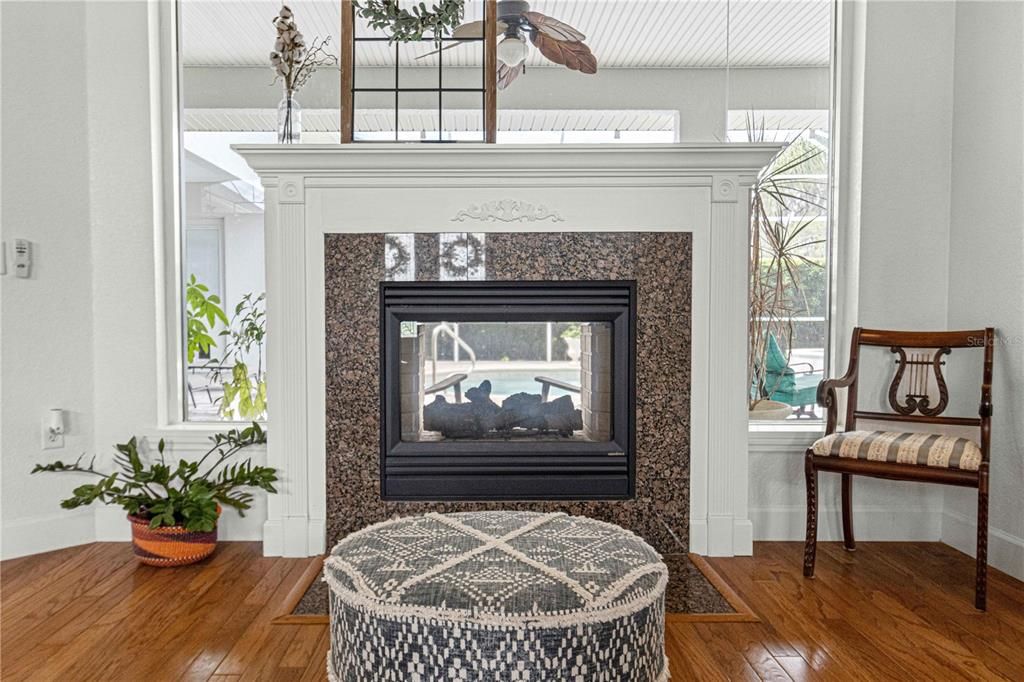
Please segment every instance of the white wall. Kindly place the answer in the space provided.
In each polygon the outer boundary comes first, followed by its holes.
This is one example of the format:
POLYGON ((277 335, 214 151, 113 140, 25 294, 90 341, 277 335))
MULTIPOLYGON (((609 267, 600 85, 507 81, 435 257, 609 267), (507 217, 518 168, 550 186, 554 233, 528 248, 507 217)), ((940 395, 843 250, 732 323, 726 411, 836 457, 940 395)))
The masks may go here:
MULTIPOLYGON (((941 329, 946 327, 950 170, 950 145, 952 137, 954 3, 941 0, 926 2, 869 2, 858 9, 864 11, 854 37, 866 42, 846 58, 859 61, 845 68, 859 82, 851 90, 857 121, 841 131, 845 142, 856 147, 857 164, 844 165, 843 191, 855 196, 859 217, 836 225, 845 266, 844 277, 838 284, 847 307, 835 325, 839 373, 845 368, 851 325, 901 329, 941 329)), ((803 450, 814 434, 794 437, 754 434, 751 440, 751 507, 756 539, 803 539, 805 503, 803 450)), ((939 540, 944 497, 941 488, 859 477, 854 480, 855 535, 862 540, 939 540)), ((819 473, 820 538, 840 539, 838 474, 819 473)), ((891 369, 888 365, 865 365, 863 371, 879 376, 891 369)))
MULTIPOLYGON (((845 347, 851 325, 911 329, 998 328, 995 362, 989 560, 993 566, 1024 579, 1024 131, 1024 4, 1012 2, 859 2, 847 11, 866 43, 844 53, 849 61, 843 93, 854 101, 844 134, 843 200, 855 202, 840 213, 841 262, 846 273, 843 318, 850 322, 837 328, 840 349, 845 347)), ((976 492, 969 490, 855 478, 855 528, 858 539, 940 539, 973 556, 976 536, 976 492)), ((804 493, 801 449, 814 435, 758 434, 751 439, 751 513, 758 539, 802 539, 804 493)), ((840 539, 837 476, 823 475, 820 538, 840 539)), ((964 381, 963 414, 976 409, 980 365, 958 374, 952 392, 964 381)), ((881 381, 885 369, 868 376, 881 381)))
MULTIPOLYGON (((27 476, 32 463, 45 459, 72 459, 82 453, 99 453, 103 463, 112 446, 134 434, 171 440, 175 456, 191 457, 203 447, 205 434, 187 429, 168 429, 157 410, 161 376, 157 332, 161 307, 160 199, 155 196, 153 119, 160 107, 150 87, 151 20, 159 5, 140 2, 0 2, 2 39, 3 239, 22 237, 35 241, 36 269, 31 280, 16 280, 11 274, 2 278, 2 476, 3 558, 101 539, 128 539, 128 525, 120 508, 100 508, 68 513, 57 506, 75 484, 69 475, 27 476), (64 450, 40 451, 42 415, 52 406, 69 410, 69 432, 64 450), (109 35, 119 35, 116 77, 112 77, 109 35), (38 45, 56 42, 61 49, 39 51, 38 45)), ((259 539, 266 506, 262 499, 244 521, 228 511, 221 525, 221 536, 228 539, 259 539)))
MULTIPOLYGON (((956 58, 951 193, 952 197, 948 270, 949 286, 948 324, 952 328, 998 327, 999 343, 995 348, 993 390, 994 413, 991 451, 990 564, 1024 579, 1024 88, 1024 4, 1017 2, 962 2, 957 4, 955 52, 956 58)), ((973 491, 950 489, 946 491, 942 539, 965 552, 974 554, 976 530, 976 496, 973 491)))
POLYGON ((92 449, 95 412, 93 351, 92 276, 87 120, 67 113, 85 110, 87 96, 86 67, 85 6, 79 3, 36 3, 0 2, 2 81, 2 231, 8 249, 9 273, 0 280, 3 325, 0 460, 2 467, 2 549, 3 557, 92 541, 92 510, 65 512, 58 503, 78 482, 78 476, 28 473, 34 463, 59 458, 68 460, 92 449), (50 408, 65 409, 67 432, 64 449, 41 451, 41 419, 50 408), (13 274, 13 239, 24 238, 33 242, 34 262, 31 279, 16 279, 13 274), (59 49, 40 50, 38 46, 59 44, 59 49))
MULTIPOLYGON (((204 435, 167 429, 158 416, 159 243, 154 216, 159 208, 153 193, 151 117, 157 111, 149 83, 148 9, 141 3, 4 3, 0 3, 2 39, 2 225, 4 240, 22 236, 36 242, 36 271, 32 280, 0 279, 2 314, 2 504, 4 557, 90 540, 127 537, 121 510, 104 510, 96 516, 63 512, 56 504, 73 487, 70 479, 26 475, 33 462, 42 459, 39 422, 46 409, 63 406, 70 414, 66 449, 47 453, 67 459, 82 452, 102 451, 133 433, 169 436, 185 456, 201 447, 204 435), (118 77, 110 78, 109 34, 121 36, 118 77), (57 37, 62 49, 40 52, 33 47, 57 37)), ((1024 536, 1022 433, 1024 346, 1021 150, 1022 111, 1021 72, 1022 19, 1020 3, 937 2, 871 2, 862 14, 867 41, 859 53, 861 82, 851 89, 863 100, 862 128, 845 130, 845 141, 861 153, 845 196, 856 197, 861 220, 838 228, 859 235, 850 275, 857 283, 850 319, 866 325, 916 328, 997 325, 1005 342, 997 348, 993 458, 992 562, 1021 576, 1020 538, 1024 536)), ((973 542, 973 496, 968 492, 860 479, 855 492, 859 538, 940 538, 968 552, 973 542)), ((781 435, 752 452, 750 507, 758 538, 802 539, 803 507, 802 446, 806 436, 781 435)), ((734 71, 731 108, 788 108, 775 98, 784 91, 756 72, 734 71)), ((258 538, 265 512, 262 502, 244 522, 227 514, 222 525, 224 537, 258 538)), ((830 480, 822 489, 822 537, 835 537, 837 496, 830 480)), ((680 84, 665 80, 642 105, 661 109, 670 97, 681 110, 680 84)), ((825 103, 803 99, 815 86, 793 108, 821 108, 825 103)), ((609 78, 628 79, 628 74, 610 70, 609 78)), ((849 328, 837 330, 844 346, 849 328)), ((693 76, 714 81, 713 72, 693 76)))

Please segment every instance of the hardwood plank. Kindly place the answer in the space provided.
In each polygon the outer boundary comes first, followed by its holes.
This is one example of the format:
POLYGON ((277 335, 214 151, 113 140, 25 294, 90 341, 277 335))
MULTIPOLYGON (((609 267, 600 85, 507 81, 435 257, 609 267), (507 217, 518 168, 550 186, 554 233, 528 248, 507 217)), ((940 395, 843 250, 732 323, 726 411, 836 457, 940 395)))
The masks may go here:
POLYGON ((312 625, 298 626, 296 634, 287 650, 280 660, 279 668, 294 668, 300 673, 304 671, 315 654, 319 643, 322 637, 324 628, 319 626, 312 625))
POLYGON ((82 546, 76 546, 4 561, 0 570, 0 588, 4 593, 13 592, 21 589, 28 582, 42 574, 51 572, 57 567, 69 561, 80 560, 83 552, 82 546))
MULTIPOLYGON (((217 671, 237 642, 243 638, 250 627, 258 626, 257 620, 266 605, 256 597, 261 594, 267 597, 282 584, 291 569, 284 559, 262 559, 270 565, 268 569, 254 586, 237 602, 232 615, 231 627, 219 628, 197 645, 201 650, 184 674, 182 679, 201 680, 217 671)), ((226 674, 241 674, 241 667, 238 672, 226 674)))
POLYGON ((761 643, 757 626, 735 629, 728 641, 719 636, 715 626, 707 624, 696 624, 694 630, 715 659, 726 661, 734 658, 740 669, 735 666, 725 671, 730 679, 748 676, 747 667, 754 673, 755 679, 787 682, 791 680, 774 658, 761 643), (741 659, 735 656, 736 651, 742 654, 741 659))
POLYGON ((4 649, 21 647, 30 642, 38 642, 59 632, 69 641, 78 632, 87 627, 91 621, 87 615, 98 607, 111 592, 120 588, 122 593, 127 594, 125 587, 138 565, 129 552, 128 558, 118 567, 116 557, 112 562, 113 570, 99 582, 89 587, 84 594, 71 601, 50 600, 40 605, 29 614, 21 618, 15 623, 4 621, 4 649))
MULTIPOLYGON (((906 677, 911 674, 893 659, 884 648, 880 649, 851 624, 849 612, 835 608, 831 602, 814 589, 815 580, 805 580, 802 575, 802 557, 796 553, 791 560, 775 556, 767 542, 755 559, 766 568, 772 567, 775 578, 772 589, 757 593, 765 610, 754 604, 764 621, 771 623, 791 637, 791 641, 810 664, 819 661, 828 667, 821 670, 832 674, 837 671, 846 679, 871 680, 906 677)), ((725 569, 724 576, 729 579, 735 574, 725 569)), ((828 569, 823 566, 819 576, 827 574, 828 569)))
MULTIPOLYGON (((666 653, 674 680, 871 680, 1024 679, 1024 584, 1002 574, 993 573, 989 614, 974 611, 970 598, 974 561, 949 548, 933 543, 862 543, 853 555, 830 543, 820 543, 817 577, 811 580, 802 577, 802 546, 797 543, 756 543, 755 556, 707 560, 722 581, 760 618, 759 622, 667 622, 666 653)), ((224 543, 210 560, 191 567, 158 569, 135 565, 126 543, 86 546, 0 564, 5 594, 16 606, 2 618, 3 652, 0 675, 3 680, 112 680, 173 679, 236 682, 247 680, 324 681, 329 638, 326 624, 273 624, 308 575, 310 559, 262 558, 259 543, 224 543), (57 594, 57 588, 70 590, 73 598, 57 594)))
POLYGON ((305 562, 285 564, 287 572, 274 591, 257 596, 255 589, 246 601, 252 604, 252 600, 262 598, 264 602, 260 609, 253 627, 248 628, 229 651, 215 672, 221 673, 238 673, 244 676, 254 667, 262 666, 268 654, 268 642, 279 644, 283 641, 289 642, 298 626, 273 625, 272 621, 291 588, 301 577, 305 570, 305 562))
MULTIPOLYGON (((324 556, 318 556, 309 558, 307 567, 297 583, 293 586, 282 605, 282 610, 275 622, 283 623, 294 617, 292 612, 301 600, 311 584, 320 577, 323 571, 324 556)), ((304 622, 300 620, 298 623, 304 622)))
POLYGON ((727 676, 719 666, 719 661, 715 660, 704 647, 701 639, 697 636, 693 623, 666 623, 666 655, 669 660, 669 669, 672 679, 695 680, 728 680, 727 676))
MULTIPOLYGON (((935 579, 923 576, 920 567, 916 570, 894 559, 891 551, 857 555, 855 570, 881 582, 899 585, 898 597, 933 629, 956 642, 975 656, 996 676, 1014 680, 1024 680, 1024 661, 1016 660, 1020 649, 1013 642, 1024 642, 1024 633, 1000 618, 979 612, 974 608, 973 600, 964 599, 962 594, 934 587, 945 587, 941 573, 935 579)), ((973 562, 970 558, 964 557, 964 561, 973 562)))
POLYGON ((152 679, 158 676, 183 679, 207 679, 219 665, 220 657, 213 660, 206 656, 207 652, 225 652, 250 623, 257 613, 256 609, 239 607, 239 603, 272 567, 272 560, 261 558, 258 543, 251 543, 228 570, 230 581, 216 589, 209 590, 193 603, 189 611, 161 633, 150 661, 126 669, 135 679, 152 679), (206 665, 195 665, 200 658, 206 665))
MULTIPOLYGON (((906 669, 917 679, 927 679, 934 671, 936 665, 943 665, 951 679, 975 679, 985 677, 985 669, 971 653, 955 642, 934 631, 911 611, 877 587, 839 562, 832 561, 829 571, 813 579, 793 576, 792 581, 804 581, 807 587, 832 608, 847 615, 845 621, 860 633, 877 651, 884 646, 889 656, 902 668, 906 669)), ((826 563, 832 558, 827 552, 819 552, 819 562, 826 563)))
POLYGON ((329 638, 330 634, 327 626, 320 627, 320 636, 299 682, 318 682, 326 677, 326 662, 329 649, 329 638))
MULTIPOLYGON (((886 592, 872 589, 870 585, 863 582, 855 570, 838 562, 832 562, 838 567, 825 576, 809 581, 810 589, 839 611, 857 612, 857 617, 849 623, 877 649, 885 645, 890 656, 917 679, 924 679, 941 669, 943 679, 983 679, 988 676, 985 668, 969 650, 930 628, 920 617, 886 592)), ((822 551, 818 559, 825 559, 830 555, 822 551)))
POLYGON ((233 543, 224 543, 211 558, 199 564, 171 569, 139 566, 135 574, 140 581, 141 589, 134 590, 107 610, 97 609, 100 617, 68 643, 55 642, 49 637, 41 646, 50 654, 34 679, 74 679, 73 670, 101 670, 117 679, 118 670, 147 655, 151 643, 170 622, 188 609, 196 592, 209 588, 222 573, 237 550, 233 543), (109 647, 106 643, 112 640, 120 640, 116 648, 109 647))

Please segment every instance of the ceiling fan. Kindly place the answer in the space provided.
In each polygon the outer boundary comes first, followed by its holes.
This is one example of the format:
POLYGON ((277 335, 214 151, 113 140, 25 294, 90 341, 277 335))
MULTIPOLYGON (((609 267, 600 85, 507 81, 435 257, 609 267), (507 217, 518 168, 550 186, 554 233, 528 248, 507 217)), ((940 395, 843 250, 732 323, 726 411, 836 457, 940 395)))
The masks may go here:
MULTIPOLYGON (((525 60, 530 51, 526 36, 544 57, 555 63, 586 74, 595 74, 597 70, 597 60, 585 42, 586 36, 576 29, 561 21, 531 10, 529 3, 523 0, 500 0, 497 4, 497 28, 500 39, 497 45, 498 70, 497 83, 498 90, 504 90, 525 71, 525 60)), ((475 21, 456 26, 451 37, 457 40, 479 39, 484 37, 484 21, 475 21)), ((421 55, 416 59, 421 59, 458 46, 464 43, 456 42, 434 51, 421 55)))

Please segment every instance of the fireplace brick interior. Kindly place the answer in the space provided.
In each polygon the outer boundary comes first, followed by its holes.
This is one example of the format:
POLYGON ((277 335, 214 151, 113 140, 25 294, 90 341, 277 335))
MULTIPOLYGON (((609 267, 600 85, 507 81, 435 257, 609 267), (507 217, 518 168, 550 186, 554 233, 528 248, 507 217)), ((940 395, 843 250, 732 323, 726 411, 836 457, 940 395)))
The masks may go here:
MULTIPOLYGON (((447 235, 420 233, 395 239, 395 235, 346 233, 325 235, 325 256, 328 546, 349 533, 397 514, 490 509, 560 510, 617 523, 644 537, 663 553, 679 553, 688 549, 690 367, 691 234, 687 232, 598 232, 528 233, 504 232, 447 235), (515 501, 384 501, 381 494, 379 286, 383 281, 459 281, 635 281, 637 302, 635 429, 635 493, 630 499, 515 501), (396 243, 409 252, 396 259, 396 243)), ((602 428, 602 386, 594 386, 593 348, 603 340, 580 329, 581 386, 592 393, 580 406, 588 412, 585 428, 598 431, 602 428)), ((416 345, 430 342, 421 337, 409 338, 401 353, 415 362, 401 381, 403 409, 412 421, 420 418, 413 406, 422 403, 423 371, 414 371, 424 360, 416 345)), ((422 422, 406 421, 418 430, 422 422)))

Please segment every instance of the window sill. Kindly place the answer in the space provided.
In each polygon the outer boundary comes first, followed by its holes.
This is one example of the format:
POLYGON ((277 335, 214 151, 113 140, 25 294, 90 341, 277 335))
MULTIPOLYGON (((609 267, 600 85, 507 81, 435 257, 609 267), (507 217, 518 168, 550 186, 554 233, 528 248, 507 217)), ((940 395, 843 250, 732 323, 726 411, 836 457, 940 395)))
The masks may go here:
MULTIPOLYGON (((210 438, 216 434, 235 429, 240 429, 249 426, 252 422, 226 421, 224 422, 181 422, 165 424, 157 428, 145 431, 145 435, 152 445, 161 439, 166 441, 169 447, 180 450, 207 450, 211 445, 210 438)), ((266 446, 254 445, 252 450, 263 450, 266 446)), ((259 422, 262 427, 266 428, 266 422, 259 422)))
POLYGON ((751 452, 764 453, 802 454, 814 441, 823 435, 825 426, 820 420, 811 422, 799 423, 780 422, 759 424, 751 423, 749 427, 748 443, 751 452))

